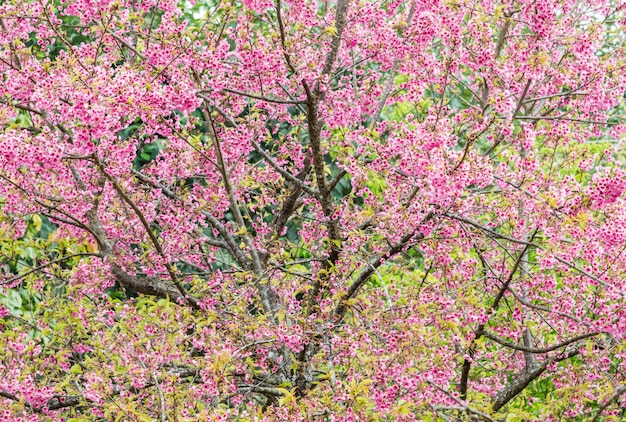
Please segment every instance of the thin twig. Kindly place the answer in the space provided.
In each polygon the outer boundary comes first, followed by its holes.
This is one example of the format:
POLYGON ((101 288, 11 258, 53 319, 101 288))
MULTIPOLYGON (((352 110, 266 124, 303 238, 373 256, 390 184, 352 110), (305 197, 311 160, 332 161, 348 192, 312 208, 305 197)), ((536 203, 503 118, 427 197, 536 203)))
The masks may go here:
MULTIPOLYGON (((238 95, 255 99, 271 103, 282 104, 289 104, 293 105, 302 104, 306 104, 306 101, 302 100, 287 100, 271 98, 266 97, 254 94, 252 94, 232 89, 228 88, 224 88, 223 91, 231 93, 238 95)), ((205 91, 199 91, 202 93, 205 91)))
POLYGON ((615 390, 614 394, 604 403, 599 407, 596 414, 592 420, 591 422, 597 422, 606 408, 607 408, 613 403, 618 400, 621 395, 625 393, 626 393, 626 385, 623 385, 615 390))
POLYGON ((90 256, 102 257, 102 255, 98 253, 77 253, 59 258, 40 265, 29 270, 23 273, 17 275, 11 278, 0 283, 1 285, 8 284, 21 279, 30 274, 52 265, 62 262, 75 257, 90 256))

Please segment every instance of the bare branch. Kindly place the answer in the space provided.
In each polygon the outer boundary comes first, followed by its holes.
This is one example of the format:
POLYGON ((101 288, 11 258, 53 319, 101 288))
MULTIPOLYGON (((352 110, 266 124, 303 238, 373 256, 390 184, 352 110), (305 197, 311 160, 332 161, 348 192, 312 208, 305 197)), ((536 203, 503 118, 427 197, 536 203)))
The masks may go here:
POLYGON ((240 390, 245 391, 249 391, 259 393, 266 395, 274 396, 279 397, 283 396, 283 393, 278 390, 279 389, 268 387, 264 387, 255 385, 247 384, 239 384, 238 386, 240 390))
POLYGON ((525 299, 521 296, 513 289, 509 285, 508 290, 517 301, 523 305, 531 309, 538 311, 542 311, 548 313, 554 313, 558 315, 569 319, 578 323, 582 323, 580 319, 572 315, 562 312, 558 311, 554 311, 554 309, 544 306, 535 304, 525 299))
POLYGON ((511 242, 520 244, 525 245, 541 248, 539 245, 519 239, 513 238, 499 233, 476 222, 461 216, 456 215, 451 213, 443 213, 439 215, 447 217, 466 223, 479 229, 487 233, 492 237, 507 240, 511 242))
MULTIPOLYGON (((546 248, 538 244, 526 241, 501 234, 476 222, 461 216, 449 213, 441 213, 439 215, 454 219, 468 224, 481 230, 488 234, 495 239, 503 239, 514 243, 536 247, 538 249, 545 250, 546 248)), ((595 281, 605 287, 615 288, 611 285, 603 280, 572 263, 555 254, 551 256, 557 261, 595 281)), ((623 297, 626 297, 626 292, 622 290, 619 290, 623 297)))
POLYGON ((532 83, 532 79, 529 78, 519 99, 518 100, 516 107, 513 113, 513 116, 516 116, 520 109, 524 103, 524 100, 527 94, 532 83))
POLYGON ((251 143, 256 152, 260 154, 267 163, 286 179, 291 182, 295 184, 299 187, 305 191, 311 196, 315 198, 319 198, 320 196, 319 192, 315 191, 296 176, 295 176, 277 164, 275 160, 255 142, 254 143, 251 139, 251 143))
POLYGON ((561 116, 516 116, 515 119, 524 120, 529 120, 538 121, 542 120, 557 121, 568 121, 580 123, 599 125, 609 125, 607 126, 613 125, 618 123, 612 123, 604 121, 600 121, 583 119, 573 118, 569 118, 561 116))
POLYGON ((329 181, 328 186, 329 191, 332 192, 336 186, 341 180, 348 172, 344 169, 340 169, 338 173, 329 181))
POLYGON ((561 97, 578 96, 582 96, 589 95, 589 93, 585 92, 576 92, 576 90, 573 90, 568 92, 548 95, 530 98, 523 101, 523 104, 533 103, 534 102, 542 100, 556 98, 561 97))
POLYGON ((498 309, 501 300, 513 279, 514 275, 517 271, 521 264, 523 259, 527 252, 529 247, 532 242, 538 231, 538 228, 535 229, 529 238, 529 243, 525 244, 523 250, 519 253, 514 265, 510 272, 508 277, 506 281, 504 282, 497 295, 492 306, 492 310, 495 311, 498 309))
POLYGON ((559 349, 581 340, 603 334, 603 332, 593 332, 580 335, 564 341, 552 346, 541 348, 531 348, 510 342, 485 330, 483 332, 483 336, 505 347, 516 350, 526 352, 537 354, 545 354, 559 349))
MULTIPOLYGON (((294 185, 291 192, 283 203, 279 213, 278 212, 273 222, 273 227, 270 233, 273 236, 279 236, 284 226, 297 208, 299 207, 301 203, 298 199, 302 191, 301 185, 295 184, 294 185)), ((311 168, 310 160, 306 157, 303 169, 299 173, 297 176, 298 180, 304 181, 311 168)))
MULTIPOLYGON (((302 104, 306 104, 306 100, 286 100, 270 98, 265 97, 236 90, 227 88, 224 88, 223 91, 250 98, 259 100, 271 103, 282 104, 289 104, 293 105, 302 104)), ((199 91, 203 93, 207 91, 205 91, 199 91)))
POLYGON ((1 282, 0 285, 7 284, 17 281, 25 277, 30 274, 52 265, 66 261, 75 257, 92 256, 98 257, 102 257, 102 255, 98 253, 76 253, 56 259, 32 268, 25 272, 17 275, 7 280, 1 282))
POLYGON ((235 217, 235 221, 239 229, 244 232, 243 237, 244 241, 250 250, 250 254, 252 258, 252 262, 255 273, 259 276, 262 272, 262 267, 259 254, 250 236, 248 235, 243 217, 239 208, 239 204, 234 194, 229 174, 222 153, 219 137, 213 120, 208 109, 210 105, 208 101, 204 100, 205 106, 203 113, 205 118, 210 126, 211 138, 212 139, 218 162, 218 167, 222 177, 222 181, 228 197, 231 211, 235 217))
MULTIPOLYGON (((118 35, 113 31, 109 29, 107 29, 106 33, 108 33, 119 42, 134 53, 135 55, 145 61, 146 61, 146 57, 141 53, 133 46, 118 35)), ((151 67, 155 68, 153 64, 148 63, 151 67)))

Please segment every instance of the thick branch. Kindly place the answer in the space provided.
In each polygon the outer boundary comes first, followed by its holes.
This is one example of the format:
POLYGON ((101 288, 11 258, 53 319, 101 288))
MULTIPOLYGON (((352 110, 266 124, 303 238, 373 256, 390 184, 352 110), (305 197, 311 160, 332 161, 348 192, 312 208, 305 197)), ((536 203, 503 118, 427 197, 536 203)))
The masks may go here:
MULTIPOLYGON (((77 396, 54 396, 47 401, 45 405, 38 407, 34 407, 33 404, 27 401, 23 401, 25 407, 31 411, 39 414, 45 410, 56 410, 64 408, 76 406, 81 403, 81 398, 77 396)), ((22 399, 15 395, 5 390, 0 390, 0 396, 19 403, 22 399)))
POLYGON ((349 3, 349 0, 338 0, 335 17, 335 30, 330 45, 331 45, 331 49, 327 56, 322 73, 322 75, 326 75, 330 73, 336 60, 342 39, 343 32, 345 27, 347 11, 349 3))
POLYGON ((123 287, 128 288, 139 293, 164 298, 168 298, 173 302, 178 304, 187 302, 187 295, 181 294, 179 290, 169 284, 158 277, 141 277, 133 276, 125 272, 116 264, 111 264, 111 271, 115 277, 115 278, 123 287))
POLYGON ((506 37, 511 25, 511 21, 512 20, 507 17, 499 33, 497 42, 494 54, 494 59, 498 59, 500 55, 503 48, 506 37))
MULTIPOLYGON (((334 266, 339 257, 340 251, 341 236, 338 223, 334 217, 334 208, 331 201, 331 197, 326 178, 326 168, 323 151, 321 144, 321 127, 322 123, 319 120, 319 99, 317 93, 312 93, 307 84, 303 82, 304 87, 307 93, 308 102, 307 105, 307 120, 311 151, 313 160, 313 166, 319 193, 319 198, 324 216, 328 225, 329 249, 328 261, 324 266, 322 274, 328 274, 328 269, 334 266)), ((329 276, 325 276, 319 276, 309 294, 309 313, 313 312, 318 295, 324 286, 329 276)))
POLYGON ((504 389, 497 393, 492 402, 492 408, 495 413, 499 410, 528 386, 531 382, 539 377, 546 369, 549 364, 565 360, 577 355, 579 352, 577 348, 575 348, 558 357, 544 360, 543 363, 532 368, 526 368, 515 376, 504 389))
MULTIPOLYGON (((298 199, 303 189, 298 184, 294 184, 291 192, 283 203, 280 211, 276 216, 273 222, 273 227, 271 232, 273 236, 279 236, 284 226, 298 205, 298 199)), ((310 170, 311 166, 310 162, 307 158, 303 168, 296 177, 301 181, 305 179, 310 170)))

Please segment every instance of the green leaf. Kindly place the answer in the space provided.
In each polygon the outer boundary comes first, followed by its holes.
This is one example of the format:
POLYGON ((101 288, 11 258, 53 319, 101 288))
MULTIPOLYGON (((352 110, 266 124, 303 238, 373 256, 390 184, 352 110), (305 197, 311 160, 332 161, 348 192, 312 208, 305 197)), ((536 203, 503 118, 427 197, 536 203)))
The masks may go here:
POLYGON ((74 364, 70 369, 70 373, 76 375, 81 374, 84 372, 79 364, 74 364))

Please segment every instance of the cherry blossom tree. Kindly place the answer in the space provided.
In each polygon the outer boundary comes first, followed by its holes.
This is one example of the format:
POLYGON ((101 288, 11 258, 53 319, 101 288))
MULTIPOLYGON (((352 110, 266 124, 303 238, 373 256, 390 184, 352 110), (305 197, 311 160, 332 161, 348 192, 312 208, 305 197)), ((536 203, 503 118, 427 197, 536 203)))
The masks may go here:
POLYGON ((624 95, 626 91, 625 4, 622 0, 395 0, 391 1, 211 0, 178 2, 169 0, 5 0, 0 3, 0 166, 2 294, 0 301, 0 414, 3 420, 486 420, 619 420, 626 404, 626 197, 624 95))

